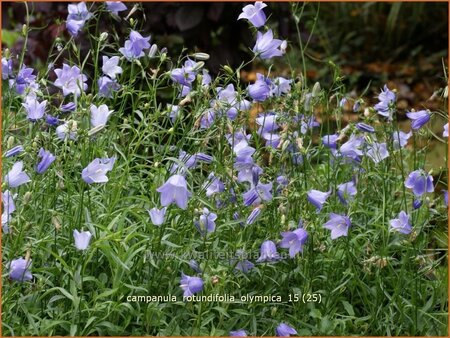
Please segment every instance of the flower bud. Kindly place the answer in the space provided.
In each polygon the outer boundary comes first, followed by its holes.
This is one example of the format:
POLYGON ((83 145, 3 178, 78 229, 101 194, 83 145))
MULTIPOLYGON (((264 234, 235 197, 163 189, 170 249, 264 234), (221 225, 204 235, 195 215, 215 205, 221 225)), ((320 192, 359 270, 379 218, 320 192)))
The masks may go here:
POLYGON ((27 25, 25 24, 23 24, 22 29, 22 35, 25 36, 27 35, 28 29, 27 25))
POLYGON ((227 65, 223 66, 223 68, 229 75, 233 75, 234 73, 231 67, 227 65))
POLYGON ((210 55, 206 53, 201 52, 197 53, 196 53, 191 56, 197 60, 204 61, 205 61, 209 59, 210 57, 210 55))
POLYGON ((193 68, 194 71, 197 71, 204 67, 205 63, 202 61, 198 62, 197 62, 193 68))
POLYGON ((57 216, 53 216, 52 219, 52 223, 55 227, 55 228, 57 231, 61 229, 61 221, 59 217, 57 216))
POLYGON ((23 200, 23 204, 26 205, 29 203, 32 197, 32 193, 29 191, 27 191, 24 195, 23 200))
POLYGON ((100 35, 99 40, 101 41, 105 41, 108 37, 108 33, 106 32, 102 32, 100 35))
POLYGON ((105 128, 105 125, 103 124, 101 124, 93 128, 88 131, 88 136, 92 136, 96 134, 105 128))
POLYGON ((316 82, 313 87, 312 92, 312 97, 316 97, 320 92, 321 91, 321 87, 319 82, 316 82))
POLYGON ((14 137, 12 136, 10 136, 7 141, 7 147, 8 149, 12 148, 12 147, 14 143, 14 137))
POLYGON ((151 58, 154 57, 157 51, 158 46, 156 44, 152 44, 149 51, 148 56, 149 57, 151 58))

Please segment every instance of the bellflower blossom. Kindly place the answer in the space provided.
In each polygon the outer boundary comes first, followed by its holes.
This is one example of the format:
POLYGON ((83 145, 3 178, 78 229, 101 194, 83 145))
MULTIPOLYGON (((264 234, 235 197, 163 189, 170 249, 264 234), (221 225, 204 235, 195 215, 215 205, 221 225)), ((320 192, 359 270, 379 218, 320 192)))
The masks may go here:
POLYGON ((107 10, 114 14, 114 15, 118 15, 118 12, 127 10, 127 9, 126 5, 119 1, 107 1, 105 2, 107 10))
POLYGON ((83 169, 82 174, 82 178, 87 184, 98 183, 104 183, 108 182, 108 177, 106 176, 107 172, 111 171, 114 165, 116 158, 114 156, 110 158, 97 158, 92 161, 87 167, 83 169))
POLYGON ((90 106, 91 116, 90 121, 91 125, 91 129, 102 125, 105 126, 107 122, 109 117, 114 111, 109 109, 107 105, 103 104, 98 107, 93 104, 90 106))
POLYGON ((14 188, 31 181, 30 177, 23 171, 23 163, 24 162, 20 161, 14 164, 12 168, 5 177, 4 180, 8 185, 10 187, 14 188))
POLYGON ((12 59, 7 59, 4 57, 2 57, 2 79, 5 80, 9 78, 12 78, 14 74, 13 73, 13 68, 12 59))
POLYGON ((54 83, 55 86, 63 90, 63 95, 66 96, 70 94, 73 94, 78 97, 81 93, 81 91, 87 91, 87 84, 85 83, 87 80, 87 76, 81 73, 81 69, 76 66, 71 67, 67 64, 63 64, 63 68, 54 70, 57 76, 57 78, 54 83))
POLYGON ((173 175, 160 187, 156 190, 160 193, 161 205, 163 206, 167 206, 174 203, 181 209, 186 209, 187 207, 188 200, 192 194, 188 191, 187 187, 187 183, 184 177, 180 175, 173 175))
POLYGON ((422 195, 427 192, 430 193, 434 191, 433 179, 432 175, 427 174, 424 170, 420 169, 414 171, 409 174, 405 182, 405 187, 413 190, 413 194, 417 197, 423 196, 422 195))
POLYGON ((74 242, 76 249, 81 250, 85 250, 88 248, 92 235, 89 231, 85 231, 79 232, 76 228, 73 232, 74 242))
POLYGON ((287 336, 288 337, 291 335, 297 335, 297 331, 292 327, 284 323, 281 323, 276 329, 276 336, 285 337, 287 336))
POLYGON ((121 88, 121 85, 115 80, 110 79, 108 76, 103 76, 99 78, 97 82, 99 90, 99 97, 111 98, 113 95, 113 93, 121 88))
POLYGON ((361 149, 364 143, 364 138, 352 134, 349 139, 348 141, 341 145, 339 150, 342 155, 344 156, 352 159, 359 162, 361 158, 359 157, 363 155, 363 153, 361 149))
POLYGON ((256 74, 257 79, 254 84, 249 85, 247 89, 250 97, 255 101, 259 102, 263 102, 264 101, 270 96, 271 92, 271 87, 272 83, 270 79, 259 73, 256 74))
POLYGON ((374 142, 368 146, 368 151, 367 149, 366 155, 373 160, 374 163, 378 163, 385 159, 385 158, 389 157, 389 152, 388 152, 386 143, 382 143, 374 142))
POLYGON ((41 159, 41 160, 36 166, 36 172, 39 174, 43 174, 48 168, 55 160, 56 158, 53 154, 48 151, 47 151, 42 148, 40 148, 38 155, 41 159))
POLYGON ((272 82, 271 91, 271 95, 278 97, 291 91, 291 86, 292 80, 289 80, 282 77, 276 77, 272 82))
POLYGON ((308 201, 316 207, 318 212, 322 209, 323 205, 331 194, 331 190, 327 192, 320 192, 322 191, 311 189, 313 190, 308 191, 307 193, 307 197, 308 201))
POLYGON ((412 120, 411 127, 414 131, 419 129, 427 123, 430 119, 430 113, 426 110, 421 110, 417 112, 407 112, 406 114, 409 119, 412 120))
POLYGON ((376 132, 375 131, 374 127, 362 122, 356 124, 356 128, 364 132, 372 133, 376 132))
POLYGON ((119 48, 119 53, 120 52, 130 61, 134 59, 139 58, 145 55, 143 50, 151 47, 149 42, 151 38, 150 36, 144 37, 139 33, 135 31, 131 31, 129 36, 129 40, 125 41, 124 47, 119 48))
POLYGON ((36 76, 32 74, 35 70, 33 68, 29 68, 24 65, 22 65, 22 67, 19 71, 15 80, 10 80, 13 82, 11 82, 16 88, 17 93, 19 94, 23 94, 27 88, 34 85, 35 83, 36 76))
POLYGON ((279 48, 283 41, 278 39, 273 39, 273 33, 270 28, 266 33, 257 32, 257 40, 253 50, 255 54, 263 59, 269 59, 278 56, 282 56, 283 52, 279 48))
POLYGON ((245 274, 249 272, 250 270, 254 268, 254 264, 245 258, 247 258, 247 257, 246 253, 241 249, 240 249, 236 251, 236 258, 230 260, 231 265, 234 266, 235 270, 243 272, 245 274))
POLYGON ((410 234, 412 230, 412 227, 410 223, 410 217, 405 211, 401 211, 399 214, 399 218, 390 220, 390 225, 391 229, 399 232, 403 234, 410 234))
POLYGON ((345 205, 347 205, 349 201, 352 201, 357 193, 357 190, 354 181, 348 181, 350 182, 343 183, 339 185, 338 184, 337 194, 341 202, 345 205))
POLYGON ((29 281, 33 279, 33 275, 30 271, 31 264, 31 260, 23 259, 24 258, 20 258, 18 259, 12 260, 10 264, 9 265, 9 276, 11 280, 22 282, 27 281, 29 281))
POLYGON ((443 137, 447 137, 448 139, 449 135, 449 130, 448 132, 449 123, 448 123, 444 125, 444 130, 442 135, 443 137))
POLYGON ((108 56, 104 56, 102 57, 103 63, 102 70, 104 74, 108 76, 112 79, 115 79, 117 74, 121 74, 123 70, 122 69, 118 64, 120 60, 119 56, 114 56, 110 58, 108 56))
POLYGON ((348 231, 351 224, 349 217, 333 213, 330 213, 330 217, 329 221, 324 224, 324 228, 331 230, 331 239, 333 240, 339 237, 348 235, 348 231))
POLYGON ((260 263, 261 262, 269 262, 276 261, 280 259, 280 257, 277 251, 275 243, 273 241, 267 240, 262 243, 260 250, 260 257, 258 258, 256 262, 260 263))
POLYGON ((56 132, 58 139, 63 140, 67 138, 73 140, 77 139, 77 125, 75 121, 68 121, 61 125, 56 128, 56 132))
POLYGON ((4 153, 4 156, 7 158, 16 156, 24 151, 24 149, 22 145, 18 145, 10 149, 4 153))
POLYGON ((271 191, 272 187, 272 182, 265 184, 260 183, 259 180, 260 169, 261 168, 257 167, 252 169, 252 177, 251 188, 247 192, 243 194, 244 204, 245 206, 261 204, 262 200, 266 201, 270 201, 272 199, 272 195, 271 191))
POLYGON ((37 99, 33 98, 27 98, 24 104, 23 102, 22 105, 25 109, 27 113, 27 118, 31 121, 36 121, 39 119, 43 118, 45 111, 47 103, 46 99, 40 103, 39 103, 37 99))
POLYGON ((231 336, 244 336, 244 337, 248 336, 246 331, 242 329, 234 331, 230 331, 229 334, 231 336))
POLYGON ((165 216, 167 208, 168 207, 164 207, 161 209, 157 209, 156 207, 149 210, 148 211, 150 217, 153 224, 157 226, 161 225, 163 224, 165 220, 165 216))
POLYGON ((243 7, 242 11, 243 12, 239 15, 238 20, 242 19, 246 19, 256 28, 258 28, 264 25, 266 21, 266 16, 263 10, 263 8, 267 7, 267 5, 262 2, 255 2, 254 6, 250 4, 243 7))
POLYGON ((85 2, 81 2, 77 4, 68 4, 68 15, 66 25, 71 35, 77 36, 79 31, 82 29, 86 21, 90 19, 93 15, 88 10, 85 2))
POLYGON ((289 248, 289 254, 291 258, 295 257, 296 253, 303 252, 303 247, 308 237, 308 233, 302 228, 295 229, 297 230, 286 232, 282 232, 281 234, 283 238, 279 245, 282 248, 289 248))
POLYGON ((189 297, 196 293, 202 292, 203 288, 203 282, 202 278, 189 276, 182 273, 182 277, 180 281, 180 288, 184 291, 183 296, 185 297, 189 297))
POLYGON ((203 208, 203 213, 200 217, 199 221, 194 221, 194 223, 200 233, 204 236, 208 233, 214 232, 216 225, 215 226, 215 221, 217 218, 217 214, 210 212, 208 208, 203 208))
POLYGON ((188 86, 186 87, 190 88, 193 81, 195 80, 197 71, 196 70, 197 63, 196 62, 189 59, 187 59, 181 68, 176 68, 172 70, 170 76, 173 81, 183 86, 188 86))
POLYGON ((214 173, 210 173, 207 180, 204 185, 204 188, 206 188, 206 196, 209 197, 217 193, 221 193, 221 192, 225 191, 225 187, 221 180, 220 179, 216 177, 214 173))
POLYGON ((8 189, 7 191, 2 192, 2 201, 3 205, 2 212, 2 223, 3 233, 9 233, 10 231, 8 224, 11 218, 11 215, 16 209, 13 196, 8 189))
POLYGON ((396 98, 396 94, 392 91, 388 89, 387 85, 386 84, 378 97, 379 103, 377 103, 374 107, 378 114, 385 117, 389 120, 392 120, 393 108, 394 103, 395 105, 396 98))
POLYGON ((326 135, 322 137, 322 144, 327 147, 331 149, 337 149, 337 141, 339 137, 339 135, 337 134, 332 134, 330 135, 326 135))
POLYGON ((394 149, 398 149, 396 150, 403 148, 407 145, 409 138, 412 136, 412 132, 411 131, 407 133, 406 133, 402 131, 394 131, 393 134, 393 145, 394 149))

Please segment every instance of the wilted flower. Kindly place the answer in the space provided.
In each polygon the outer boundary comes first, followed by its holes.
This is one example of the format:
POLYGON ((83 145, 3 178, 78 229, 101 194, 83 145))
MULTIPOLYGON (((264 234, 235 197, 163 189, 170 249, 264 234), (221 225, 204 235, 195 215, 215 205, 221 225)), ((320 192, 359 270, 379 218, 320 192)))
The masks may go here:
POLYGON ((91 122, 91 127, 94 128, 101 125, 106 125, 107 121, 109 117, 113 112, 113 110, 109 110, 108 106, 104 104, 103 104, 98 107, 93 104, 90 107, 91 115, 90 124, 91 122))
POLYGON ((23 152, 24 150, 24 149, 22 145, 19 145, 12 148, 5 152, 4 156, 7 158, 15 156, 23 152))
POLYGON ((32 121, 35 121, 42 118, 44 115, 46 107, 47 101, 45 100, 40 103, 34 98, 27 98, 24 104, 23 102, 22 105, 25 109, 27 113, 27 118, 32 121))
POLYGON ((266 262, 276 261, 280 259, 279 255, 277 251, 275 243, 273 241, 267 240, 262 243, 260 250, 260 256, 256 262, 266 262))
POLYGON ((38 155, 41 159, 41 161, 37 164, 36 168, 36 172, 39 174, 43 174, 48 168, 55 160, 56 158, 53 154, 48 151, 47 151, 42 148, 40 148, 38 155))
POLYGON ((270 28, 266 33, 257 32, 257 40, 255 45, 252 51, 263 59, 269 59, 276 56, 282 56, 283 52, 279 48, 283 41, 278 39, 273 39, 273 33, 270 28))
POLYGON ((231 336, 245 336, 243 337, 247 336, 247 332, 245 330, 241 329, 242 330, 230 331, 229 334, 231 336))
POLYGON ((196 293, 202 292, 203 288, 203 283, 202 278, 189 276, 182 273, 182 277, 180 281, 180 286, 183 291, 184 291, 183 296, 185 297, 189 297, 196 293))
POLYGON ((426 192, 430 193, 434 191, 433 179, 432 175, 427 174, 424 170, 421 169, 411 172, 405 182, 405 187, 413 190, 414 195, 418 197, 422 196, 426 192))
POLYGON ((24 258, 20 258, 18 259, 12 260, 10 264, 9 265, 9 276, 12 280, 21 282, 33 280, 33 276, 29 269, 30 269, 31 265, 31 260, 23 259, 24 258))
POLYGON ((120 60, 119 56, 114 56, 110 58, 107 56, 103 56, 102 59, 103 59, 103 63, 102 70, 104 74, 108 76, 112 79, 115 79, 117 74, 121 74, 123 70, 122 69, 118 64, 120 60))
POLYGON ((112 170, 116 159, 114 156, 110 158, 97 158, 92 161, 87 167, 83 169, 82 174, 82 178, 85 182, 89 184, 96 183, 104 183, 108 182, 108 178, 106 175, 108 171, 112 170))
POLYGON ((162 206, 167 206, 173 203, 177 203, 175 204, 182 209, 186 209, 187 207, 188 200, 191 195, 187 188, 187 183, 184 177, 180 175, 172 175, 163 185, 156 190, 161 193, 160 197, 162 206))
POLYGON ((307 197, 308 201, 312 204, 319 210, 316 211, 320 211, 322 208, 327 199, 330 195, 331 194, 331 190, 327 192, 320 192, 322 191, 311 189, 313 190, 308 191, 307 193, 307 197))
POLYGON ((251 22, 254 27, 258 28, 264 25, 266 21, 266 16, 263 10, 263 8, 267 7, 267 5, 262 2, 255 2, 255 4, 253 5, 247 5, 242 9, 242 13, 239 15, 238 20, 242 19, 246 19, 251 22))
POLYGON ((292 259, 298 252, 303 252, 303 247, 308 237, 308 233, 302 228, 295 229, 297 230, 286 232, 282 232, 281 234, 283 238, 279 245, 282 248, 289 248, 289 254, 292 259))
POLYGON ((426 110, 421 110, 417 112, 407 112, 406 114, 408 118, 412 120, 411 127, 412 129, 417 130, 421 128, 424 125, 430 120, 430 113, 426 110))
POLYGON ((393 134, 393 145, 394 149, 398 149, 402 148, 406 146, 410 137, 412 136, 412 132, 411 131, 407 133, 406 133, 402 131, 395 131, 393 134))
POLYGON ((396 100, 396 94, 392 91, 388 89, 387 85, 385 85, 384 88, 379 95, 378 98, 380 102, 374 106, 374 108, 378 113, 378 114, 387 118, 389 119, 387 120, 392 120, 393 106, 396 100))
POLYGON ((215 221, 217 218, 217 214, 210 212, 207 208, 203 208, 203 213, 200 217, 199 221, 195 221, 194 223, 197 228, 202 235, 204 236, 208 233, 214 232, 215 228, 215 221))
POLYGON ((116 15, 118 15, 118 12, 127 10, 127 7, 122 2, 118 1, 106 1, 106 6, 107 10, 116 15))
POLYGON ((156 207, 149 210, 148 211, 150 217, 153 224, 157 226, 161 225, 163 224, 165 220, 165 216, 167 208, 168 207, 164 207, 161 209, 157 209, 156 207))
POLYGON ((369 157, 374 161, 372 162, 378 163, 389 156, 389 152, 388 152, 386 143, 382 143, 374 142, 373 143, 369 145, 366 154, 369 157))
POLYGON ((14 188, 31 181, 30 177, 22 170, 23 168, 23 163, 24 162, 20 161, 14 164, 12 168, 5 177, 4 182, 5 182, 9 185, 7 186, 14 188))
POLYGON ((340 200, 343 204, 347 205, 349 201, 353 200, 355 195, 356 195, 357 191, 354 181, 348 181, 350 182, 343 183, 339 185, 338 184, 337 194, 340 200))
POLYGON ((333 213, 330 213, 330 217, 329 221, 324 224, 324 228, 331 230, 331 239, 333 240, 339 237, 348 235, 348 231, 351 224, 349 217, 333 213))
POLYGON ((276 335, 282 337, 293 335, 297 335, 297 331, 292 327, 284 323, 281 323, 276 329, 276 335))
POLYGON ((63 90, 63 95, 66 96, 70 94, 74 94, 75 96, 79 96, 82 90, 85 91, 87 90, 87 84, 85 83, 87 80, 87 76, 81 73, 81 69, 76 66, 71 67, 67 64, 63 64, 63 68, 54 70, 57 76, 57 78, 54 83, 55 86, 63 90))
POLYGON ((407 212, 401 211, 399 214, 399 218, 390 220, 390 224, 391 228, 392 229, 399 232, 403 234, 410 234, 412 230, 412 228, 410 222, 410 218, 408 214, 405 213, 407 212))
POLYGON ((85 231, 79 232, 79 231, 75 229, 73 232, 74 242, 75 240, 75 247, 79 250, 85 250, 88 248, 92 235, 89 231, 85 231))

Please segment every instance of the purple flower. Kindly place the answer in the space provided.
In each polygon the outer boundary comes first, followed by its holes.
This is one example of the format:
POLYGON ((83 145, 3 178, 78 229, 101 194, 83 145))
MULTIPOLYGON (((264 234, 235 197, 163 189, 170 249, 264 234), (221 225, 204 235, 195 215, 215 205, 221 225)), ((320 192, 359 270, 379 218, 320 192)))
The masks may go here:
POLYGON ((373 143, 369 145, 366 154, 369 157, 374 161, 372 162, 378 163, 385 159, 385 158, 389 157, 389 152, 388 152, 386 143, 382 143, 374 142, 373 143))
POLYGON ((47 101, 45 100, 40 103, 34 98, 27 98, 25 103, 22 103, 22 105, 25 109, 27 113, 27 118, 32 121, 35 121, 42 118, 44 115, 46 107, 47 101))
POLYGON ((108 77, 107 76, 103 76, 99 78, 97 82, 99 90, 99 97, 111 98, 112 97, 114 92, 118 91, 121 87, 121 85, 114 80, 112 80, 108 77))
POLYGON ((393 134, 393 145, 394 149, 398 149, 402 148, 406 146, 410 137, 412 136, 412 132, 406 133, 402 131, 395 131, 393 134))
POLYGON ((89 184, 96 183, 104 183, 108 182, 108 178, 106 175, 108 171, 111 171, 114 165, 116 159, 114 156, 110 158, 97 158, 92 161, 87 167, 83 169, 82 174, 82 178, 85 182, 89 184))
POLYGON ((247 219, 246 222, 247 225, 253 224, 259 217, 261 213, 261 207, 255 207, 250 214, 247 219))
POLYGON ((253 51, 256 55, 261 57, 263 59, 270 59, 270 58, 283 55, 283 52, 278 48, 282 45, 282 40, 277 39, 273 39, 273 33, 270 28, 266 33, 257 32, 257 40, 255 45, 253 51))
POLYGON ((385 85, 384 88, 379 95, 378 98, 380 102, 374 106, 374 108, 377 112, 378 114, 387 118, 389 119, 387 120, 392 120, 392 115, 396 98, 396 94, 392 91, 388 89, 387 85, 385 85))
POLYGON ((292 80, 289 80, 282 77, 278 77, 273 80, 271 88, 271 95, 278 97, 289 92, 290 93, 292 80))
POLYGON ((354 181, 348 181, 350 182, 343 183, 339 185, 338 186, 337 194, 341 202, 347 206, 348 202, 353 200, 355 195, 357 194, 357 190, 354 181))
POLYGON ((358 101, 355 101, 355 102, 352 109, 355 113, 359 111, 360 109, 361 103, 358 99, 358 101))
POLYGON ((19 72, 15 80, 15 84, 17 93, 19 94, 23 94, 26 88, 30 87, 31 86, 35 83, 36 76, 32 74, 34 70, 33 68, 28 68, 24 65, 22 65, 22 67, 19 72))
POLYGON ((167 106, 170 111, 169 116, 173 124, 175 121, 179 115, 180 113, 180 107, 178 105, 174 105, 168 104, 167 106))
POLYGON ((188 59, 181 68, 177 68, 172 70, 170 76, 173 81, 180 84, 180 85, 188 87, 190 90, 191 84, 195 79, 196 77, 196 69, 197 63, 189 59, 188 59))
POLYGON ((91 129, 102 125, 106 125, 107 122, 109 117, 113 112, 113 110, 109 110, 108 106, 104 104, 103 104, 98 107, 93 104, 90 107, 91 116, 90 121, 91 125, 91 129))
POLYGON ((357 129, 361 130, 361 131, 370 133, 374 133, 375 131, 374 127, 371 126, 365 123, 361 123, 363 122, 356 124, 357 129))
POLYGON ((62 105, 60 109, 61 109, 61 112, 70 112, 75 110, 76 108, 76 104, 73 102, 69 102, 69 103, 62 105))
POLYGON ((156 190, 161 193, 160 197, 162 206, 167 206, 173 203, 177 203, 175 204, 182 209, 186 209, 189 197, 192 195, 187 188, 187 183, 184 177, 180 175, 172 175, 163 185, 156 190))
POLYGON ((210 212, 207 208, 203 208, 203 213, 200 217, 199 221, 195 221, 194 223, 201 234, 204 236, 208 233, 214 232, 215 228, 215 221, 217 218, 217 214, 210 212))
POLYGON ((89 231, 85 231, 79 232, 76 228, 73 232, 74 242, 76 249, 81 250, 85 250, 88 248, 92 235, 89 231))
POLYGON ((88 80, 87 79, 86 75, 82 74, 80 69, 76 66, 71 67, 66 64, 63 64, 63 68, 54 70, 57 76, 57 78, 54 83, 55 86, 63 90, 63 95, 66 96, 70 94, 73 94, 78 97, 81 93, 81 90, 86 91, 87 89, 87 84, 84 83, 88 80))
POLYGON ((298 252, 303 252, 303 246, 308 238, 308 234, 303 228, 299 228, 295 230, 287 232, 282 232, 281 234, 283 238, 279 245, 282 248, 289 248, 289 254, 292 259, 298 252))
POLYGON ((235 270, 240 271, 245 274, 249 272, 250 270, 254 268, 254 264, 245 258, 247 258, 247 257, 246 253, 242 250, 240 249, 236 251, 236 258, 238 259, 231 259, 230 263, 233 265, 235 270))
POLYGON ((2 202, 4 207, 2 208, 3 212, 9 214, 13 213, 16 209, 14 201, 13 196, 9 190, 4 190, 6 191, 2 192, 2 202))
POLYGON ((139 33, 135 31, 130 32, 129 40, 125 41, 124 47, 120 48, 119 47, 119 51, 130 61, 136 58, 139 58, 145 55, 143 50, 151 47, 149 42, 151 38, 150 36, 144 37, 139 33))
POLYGON ((67 20, 66 25, 67 28, 70 34, 75 37, 77 36, 80 30, 84 27, 85 21, 83 20, 67 20))
POLYGON ((204 185, 204 188, 206 188, 206 196, 210 197, 213 195, 217 193, 223 192, 225 189, 225 187, 221 180, 214 175, 214 173, 210 173, 207 180, 204 185))
POLYGON ((432 175, 427 174, 424 170, 420 169, 410 173, 408 177, 405 182, 405 187, 413 190, 414 195, 418 197, 422 196, 426 192, 430 193, 434 191, 433 179, 432 175))
POLYGON ((322 144, 327 147, 331 149, 337 149, 337 142, 339 135, 337 134, 333 134, 329 135, 326 135, 322 137, 322 144))
POLYGON ((22 145, 18 145, 5 152, 4 156, 7 158, 15 156, 23 152, 24 150, 23 146, 22 145))
POLYGON ((60 122, 58 118, 54 116, 50 115, 46 115, 46 123, 50 126, 58 126, 60 122))
POLYGON ((163 224, 165 220, 165 216, 167 208, 168 207, 164 207, 161 209, 160 210, 155 207, 149 210, 148 211, 150 217, 153 224, 157 226, 161 225, 163 224))
POLYGON ((31 260, 28 260, 21 258, 13 260, 12 260, 10 264, 9 265, 9 276, 12 280, 21 282, 33 280, 33 276, 29 269, 30 269, 31 265, 31 260))
POLYGON ((364 138, 362 137, 358 137, 354 135, 351 135, 348 141, 341 145, 340 149, 339 150, 342 155, 346 157, 350 158, 354 160, 359 161, 361 156, 363 155, 361 148, 363 146, 364 142, 364 138))
POLYGON ((267 113, 261 114, 255 119, 257 124, 261 127, 258 130, 258 134, 269 133, 275 132, 279 127, 277 123, 276 124, 277 115, 271 112, 267 113))
POLYGON ((23 163, 24 162, 20 161, 14 164, 12 168, 5 177, 4 182, 5 182, 9 185, 7 186, 14 188, 31 181, 30 177, 22 170, 23 168, 23 163))
POLYGON ((272 187, 272 183, 263 184, 259 182, 259 179, 256 183, 252 182, 253 183, 251 189, 247 191, 247 192, 243 194, 244 204, 245 206, 261 204, 262 200, 266 201, 270 201, 272 199, 272 195, 271 191, 272 187))
POLYGON ((415 199, 413 202, 413 209, 416 209, 414 210, 418 209, 422 206, 423 202, 419 199, 415 199))
POLYGON ((56 132, 58 139, 63 140, 67 139, 65 138, 67 137, 72 140, 75 140, 77 136, 76 134, 77 130, 77 124, 73 121, 69 121, 61 125, 56 128, 56 132))
POLYGON ((247 332, 245 330, 241 329, 240 330, 232 331, 229 332, 229 335, 232 336, 247 336, 247 332))
POLYGON ((442 192, 444 196, 444 201, 446 206, 448 207, 448 190, 442 190, 442 192))
POLYGON ((118 64, 120 60, 119 56, 114 56, 110 58, 108 56, 104 56, 102 57, 103 63, 102 70, 104 74, 108 76, 112 79, 115 79, 117 74, 121 74, 123 70, 122 69, 118 64))
POLYGON ((309 129, 311 129, 315 127, 318 127, 320 124, 316 121, 314 116, 306 116, 302 114, 295 118, 295 119, 300 122, 300 130, 301 134, 305 135, 309 129))
POLYGON ((78 35, 79 30, 81 30, 87 20, 91 18, 92 14, 88 11, 85 2, 81 2, 77 4, 68 4, 68 14, 66 26, 69 31, 71 35, 76 36, 78 35))
POLYGON ((247 90, 248 90, 249 95, 254 101, 261 102, 265 101, 270 95, 271 93, 271 81, 263 75, 259 73, 256 74, 257 79, 254 84, 248 86, 247 90))
POLYGON ((242 19, 246 19, 251 22, 251 23, 254 27, 258 28, 264 25, 266 21, 266 16, 263 10, 263 8, 267 7, 267 5, 262 2, 255 2, 255 4, 253 5, 247 5, 242 9, 242 13, 239 15, 238 20, 242 19))
POLYGON ((48 168, 55 160, 56 158, 54 155, 47 151, 42 148, 40 148, 38 155, 41 159, 41 161, 37 164, 36 168, 36 172, 39 174, 43 174, 48 168))
POLYGON ((406 114, 408 118, 412 120, 411 127, 412 129, 417 130, 421 128, 424 125, 430 120, 430 113, 426 110, 421 110, 417 112, 407 112, 406 114))
POLYGON ((118 1, 106 1, 106 6, 107 10, 116 15, 118 15, 118 12, 127 10, 127 8, 122 2, 118 1))
POLYGON ((186 275, 182 272, 182 277, 180 281, 180 286, 183 291, 184 291, 183 296, 185 297, 189 297, 196 293, 202 292, 203 288, 203 282, 201 278, 197 277, 193 277, 186 275))
POLYGON ((392 229, 399 232, 403 234, 410 234, 412 230, 412 228, 410 222, 410 217, 403 211, 402 210, 399 214, 399 218, 390 220, 390 225, 391 229, 392 229))
POLYGON ((333 240, 339 237, 348 235, 348 231, 351 224, 349 217, 333 213, 330 213, 330 217, 329 221, 324 224, 324 228, 331 230, 331 239, 333 240))
POLYGON ((328 197, 330 196, 331 192, 331 191, 326 192, 322 192, 318 190, 311 190, 307 192, 307 197, 308 201, 312 204, 318 209, 317 211, 321 210, 328 197))
POLYGON ((448 132, 449 123, 448 123, 444 125, 444 130, 442 135, 443 137, 447 137, 448 139, 449 135, 449 130, 448 132))
POLYGON ((5 80, 13 77, 13 68, 12 59, 9 59, 9 60, 4 57, 2 57, 2 79, 5 80))
POLYGON ((292 327, 284 323, 281 323, 276 329, 276 336, 280 336, 283 337, 297 334, 297 331, 292 327))
POLYGON ((277 251, 275 243, 273 241, 267 240, 262 243, 260 250, 260 256, 256 262, 260 263, 261 262, 269 262, 276 261, 280 259, 279 255, 277 251))
POLYGON ((188 263, 189 267, 195 271, 195 272, 200 273, 202 272, 200 267, 198 263, 198 262, 193 259, 191 259, 188 263))
POLYGON ((343 108, 346 104, 348 101, 346 97, 344 97, 340 100, 339 105, 339 107, 343 108))

